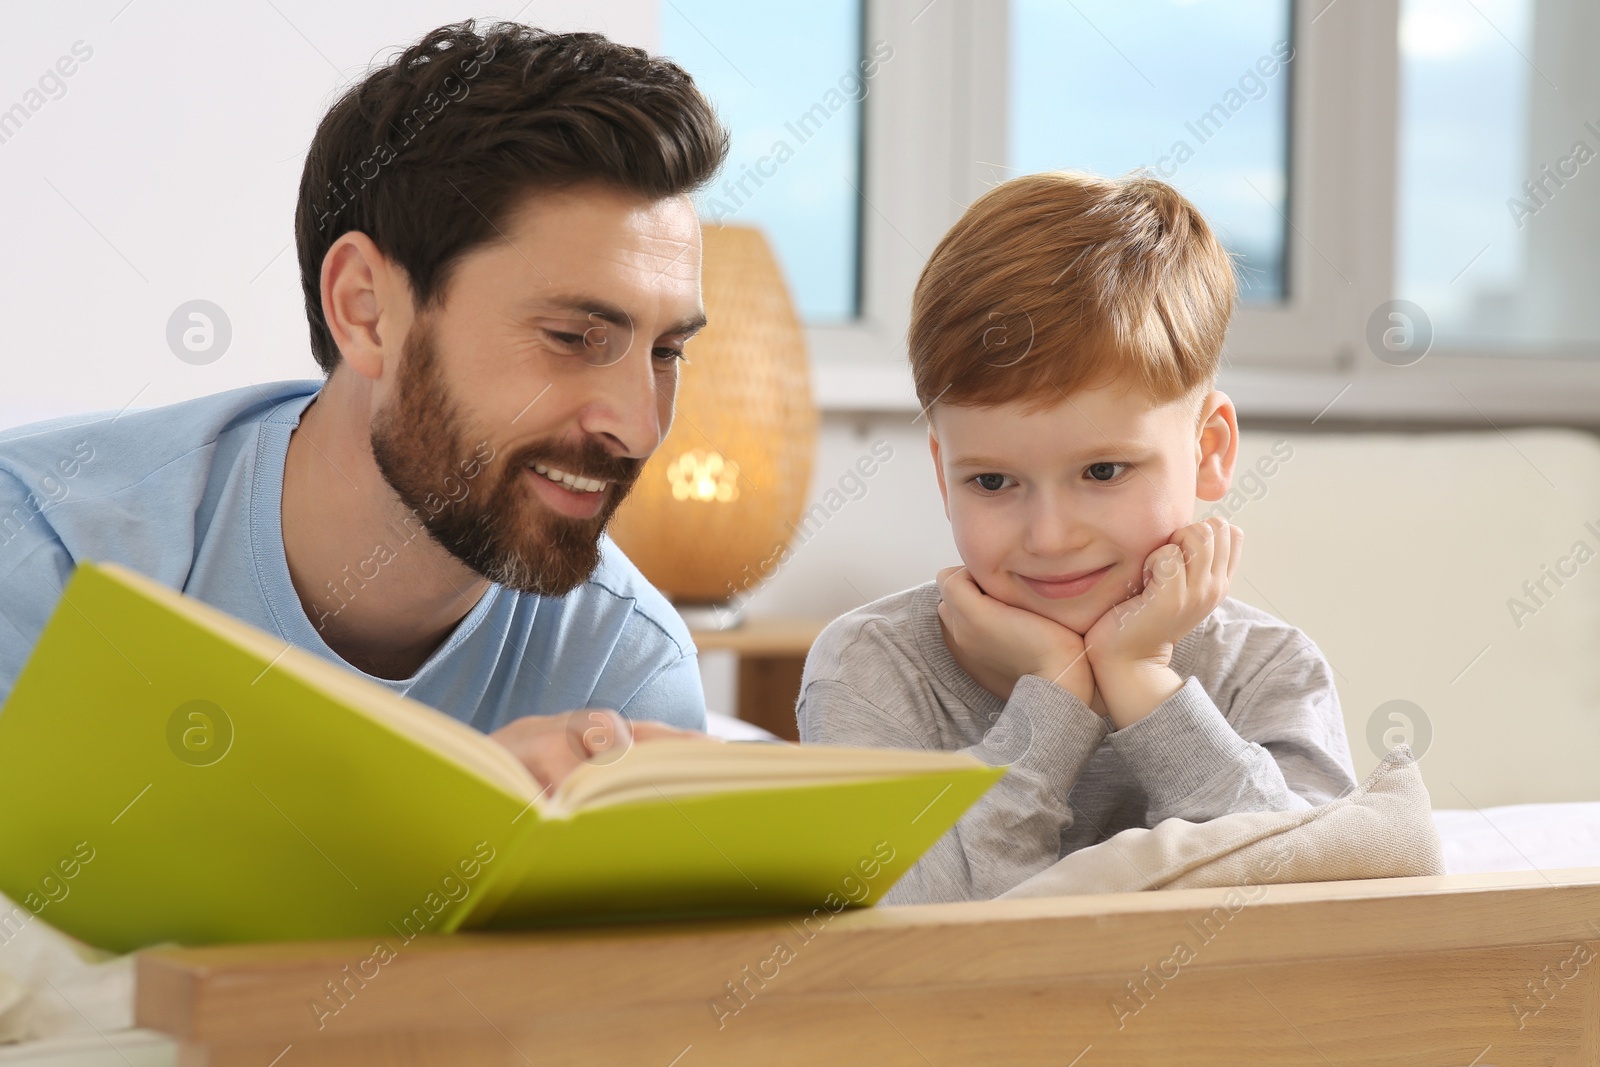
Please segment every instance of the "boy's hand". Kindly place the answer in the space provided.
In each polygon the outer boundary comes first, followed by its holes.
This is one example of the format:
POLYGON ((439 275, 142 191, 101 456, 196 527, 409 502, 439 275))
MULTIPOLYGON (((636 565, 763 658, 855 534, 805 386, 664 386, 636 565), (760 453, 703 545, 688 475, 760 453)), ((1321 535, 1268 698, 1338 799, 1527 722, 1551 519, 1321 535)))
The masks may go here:
POLYGON ((995 599, 981 590, 964 566, 944 568, 936 575, 941 592, 938 615, 965 657, 962 666, 987 690, 1006 700, 1019 677, 1032 673, 1067 689, 1088 705, 1095 699, 1095 679, 1086 654, 1084 638, 1076 632, 1042 616, 995 599))
POLYGON ((1115 725, 1119 728, 1143 717, 1181 688, 1183 683, 1169 667, 1175 643, 1207 617, 1226 595, 1242 552, 1242 531, 1217 517, 1180 528, 1169 541, 1146 557, 1144 591, 1108 610, 1084 635, 1088 658, 1115 725))

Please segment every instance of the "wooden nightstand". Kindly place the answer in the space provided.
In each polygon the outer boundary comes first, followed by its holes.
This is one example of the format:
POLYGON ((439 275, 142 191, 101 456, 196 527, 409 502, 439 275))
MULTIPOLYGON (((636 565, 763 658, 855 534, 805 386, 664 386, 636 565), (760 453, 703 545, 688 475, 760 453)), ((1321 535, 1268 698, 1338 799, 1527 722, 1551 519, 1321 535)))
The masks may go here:
POLYGON ((727 651, 736 654, 738 666, 737 683, 737 716, 791 741, 799 741, 795 712, 804 662, 810 647, 830 619, 753 618, 736 628, 724 630, 692 630, 691 635, 700 652, 727 651))

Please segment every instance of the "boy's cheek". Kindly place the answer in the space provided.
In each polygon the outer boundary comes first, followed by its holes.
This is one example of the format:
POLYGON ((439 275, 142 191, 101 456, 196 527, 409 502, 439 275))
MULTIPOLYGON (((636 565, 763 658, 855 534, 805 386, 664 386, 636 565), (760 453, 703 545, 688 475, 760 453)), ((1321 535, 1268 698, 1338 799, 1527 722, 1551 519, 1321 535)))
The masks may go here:
POLYGON ((995 530, 958 522, 952 522, 952 532, 959 560, 953 562, 966 567, 968 574, 984 593, 1009 603, 1016 599, 1008 587, 1017 581, 997 565, 997 561, 1004 558, 1004 553, 999 550, 995 530))
POLYGON ((1006 541, 1008 534, 991 517, 967 515, 959 511, 953 511, 952 533, 961 564, 965 565, 976 583, 987 593, 993 595, 1004 574, 1000 562, 1008 557, 1006 541))

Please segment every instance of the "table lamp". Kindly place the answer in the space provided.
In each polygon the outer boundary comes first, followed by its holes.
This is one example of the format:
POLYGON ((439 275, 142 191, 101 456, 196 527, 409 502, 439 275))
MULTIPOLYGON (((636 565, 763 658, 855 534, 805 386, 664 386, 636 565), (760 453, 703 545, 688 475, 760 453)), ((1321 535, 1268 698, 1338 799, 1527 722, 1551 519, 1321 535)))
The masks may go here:
POLYGON ((783 564, 808 492, 819 418, 811 394, 804 334, 777 263, 762 232, 749 226, 703 224, 702 296, 709 324, 686 345, 672 427, 610 523, 609 535, 654 586, 663 591, 693 629, 723 629, 738 625, 744 604, 759 585, 783 564))

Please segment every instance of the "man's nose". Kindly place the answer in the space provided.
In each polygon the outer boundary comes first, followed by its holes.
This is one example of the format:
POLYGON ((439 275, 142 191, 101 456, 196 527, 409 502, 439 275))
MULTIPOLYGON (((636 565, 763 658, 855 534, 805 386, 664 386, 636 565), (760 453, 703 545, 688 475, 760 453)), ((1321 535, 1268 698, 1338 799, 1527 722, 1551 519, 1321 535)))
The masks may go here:
POLYGON ((641 459, 646 458, 658 447, 666 432, 659 413, 662 391, 669 379, 656 371, 648 345, 636 342, 623 356, 610 364, 590 368, 584 385, 588 391, 580 424, 587 433, 616 441, 621 447, 618 453, 641 459))

